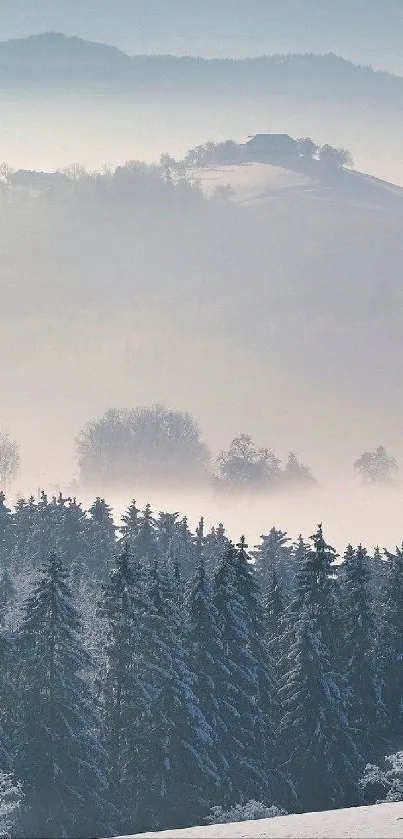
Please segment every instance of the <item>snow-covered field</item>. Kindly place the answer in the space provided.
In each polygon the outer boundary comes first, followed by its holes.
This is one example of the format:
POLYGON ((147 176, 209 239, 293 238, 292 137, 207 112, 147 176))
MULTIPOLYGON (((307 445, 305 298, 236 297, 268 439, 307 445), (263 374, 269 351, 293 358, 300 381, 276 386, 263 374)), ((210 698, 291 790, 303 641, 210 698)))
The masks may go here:
POLYGON ((345 839, 394 839, 394 837, 403 837, 403 802, 329 811, 285 816, 271 819, 197 827, 187 829, 138 834, 133 835, 145 839, 171 837, 171 839, 247 839, 251 837, 255 839, 345 839))
POLYGON ((403 195, 403 188, 358 171, 344 170, 341 174, 340 180, 332 182, 333 191, 329 184, 313 180, 304 174, 266 163, 251 163, 239 165, 215 166, 191 170, 191 179, 199 183, 205 195, 210 196, 214 193, 215 188, 229 186, 232 190, 232 199, 235 203, 246 204, 263 202, 284 196, 288 192, 294 196, 301 192, 311 198, 324 198, 334 194, 335 188, 341 189, 344 196, 364 206, 371 206, 391 208, 401 207, 403 195))
POLYGON ((291 188, 305 188, 311 185, 311 180, 302 174, 284 169, 280 167, 262 163, 247 163, 239 165, 218 166, 192 170, 191 174, 192 178, 199 183, 204 193, 210 196, 216 187, 229 185, 233 189, 235 202, 241 203, 262 199, 279 190, 291 188))

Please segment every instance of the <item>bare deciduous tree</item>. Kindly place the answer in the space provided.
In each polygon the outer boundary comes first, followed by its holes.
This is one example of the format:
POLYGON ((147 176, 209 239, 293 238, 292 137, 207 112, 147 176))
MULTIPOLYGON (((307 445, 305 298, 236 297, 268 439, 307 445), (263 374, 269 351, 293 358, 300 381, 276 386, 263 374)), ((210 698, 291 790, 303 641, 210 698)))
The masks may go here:
POLYGON ((276 480, 280 473, 280 461, 271 451, 266 448, 257 449, 249 435, 241 434, 232 440, 229 450, 221 453, 218 459, 219 471, 219 480, 228 486, 237 488, 254 486, 258 488, 276 480))
POLYGON ((354 467, 364 482, 375 484, 384 484, 390 482, 394 473, 398 472, 398 465, 395 458, 388 455, 384 446, 379 446, 374 452, 364 452, 354 464, 354 467))

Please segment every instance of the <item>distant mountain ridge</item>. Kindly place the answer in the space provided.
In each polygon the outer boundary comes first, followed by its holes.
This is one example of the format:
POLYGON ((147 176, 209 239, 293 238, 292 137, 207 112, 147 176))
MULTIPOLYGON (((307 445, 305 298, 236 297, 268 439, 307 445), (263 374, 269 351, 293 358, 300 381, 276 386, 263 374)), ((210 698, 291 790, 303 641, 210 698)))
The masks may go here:
POLYGON ((90 41, 86 41, 76 36, 67 36, 61 33, 50 32, 21 39, 16 39, 0 42, 0 71, 6 71, 41 68, 45 70, 60 69, 68 69, 79 64, 83 67, 105 67, 109 69, 128 65, 130 58, 117 48, 109 45, 90 41))
POLYGON ((370 67, 357 65, 335 54, 272 55, 243 59, 206 59, 195 57, 180 57, 168 55, 143 55, 131 56, 110 45, 83 40, 79 37, 50 32, 25 38, 0 42, 0 85, 17 80, 51 82, 73 79, 77 81, 102 80, 106 82, 124 81, 131 84, 210 87, 216 85, 243 90, 261 89, 286 92, 311 86, 313 92, 347 86, 346 95, 350 97, 355 94, 376 99, 380 96, 384 98, 403 99, 403 78, 381 71, 375 71, 370 67))

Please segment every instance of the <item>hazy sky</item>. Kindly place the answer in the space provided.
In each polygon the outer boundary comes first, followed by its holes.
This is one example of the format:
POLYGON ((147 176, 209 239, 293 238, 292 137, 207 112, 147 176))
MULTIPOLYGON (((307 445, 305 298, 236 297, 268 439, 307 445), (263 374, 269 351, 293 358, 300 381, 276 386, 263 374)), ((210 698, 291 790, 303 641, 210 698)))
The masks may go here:
POLYGON ((241 56, 266 53, 293 51, 336 52, 348 58, 403 74, 403 0, 247 0, 129 0, 19 0, 0 0, 0 40, 53 30, 111 43, 131 53, 156 52, 210 56, 241 56))

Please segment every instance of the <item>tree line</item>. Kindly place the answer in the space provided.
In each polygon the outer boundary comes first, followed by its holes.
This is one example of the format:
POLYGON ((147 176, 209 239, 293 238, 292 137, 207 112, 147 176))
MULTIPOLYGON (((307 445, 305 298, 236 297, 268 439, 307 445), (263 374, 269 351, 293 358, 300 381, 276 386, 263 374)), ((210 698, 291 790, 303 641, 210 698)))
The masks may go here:
MULTIPOLYGON (((77 487, 110 487, 118 485, 129 487, 135 482, 170 485, 199 484, 208 481, 214 489, 235 491, 316 486, 317 482, 311 470, 301 462, 295 452, 291 451, 283 464, 270 448, 258 446, 249 435, 242 433, 233 438, 227 450, 223 450, 215 460, 209 448, 203 441, 198 424, 189 413, 168 409, 159 403, 150 407, 143 407, 128 411, 109 409, 99 419, 88 422, 76 439, 78 472, 77 487)), ((353 464, 353 469, 363 482, 369 484, 390 484, 399 469, 397 460, 387 452, 384 446, 379 446, 373 451, 364 452, 353 464)), ((16 477, 20 466, 20 454, 18 442, 13 440, 8 431, 0 426, 0 486, 7 488, 16 477)))
MULTIPOLYGON (((210 141, 196 146, 188 151, 182 160, 176 160, 168 154, 162 155, 160 162, 166 169, 174 171, 181 171, 194 168, 203 168, 216 165, 226 165, 241 164, 247 161, 243 144, 236 143, 232 138, 221 142, 210 141)), ((325 168, 336 169, 353 166, 353 160, 350 152, 346 149, 333 146, 329 144, 320 145, 314 142, 311 137, 304 137, 295 141, 295 163, 299 159, 303 161, 316 161, 325 168)), ((293 163, 293 156, 288 154, 287 159, 291 168, 293 163)))
POLYGON ((209 448, 202 440, 199 426, 189 413, 168 409, 158 404, 150 407, 140 408, 130 411, 111 409, 98 419, 87 424, 79 434, 77 442, 79 485, 90 486, 98 483, 109 485, 119 483, 129 485, 134 479, 168 484, 199 483, 209 479, 216 488, 239 489, 316 483, 310 470, 301 463, 295 453, 291 452, 283 468, 280 460, 268 447, 258 447, 249 435, 243 433, 235 437, 226 451, 222 451, 215 461, 209 448))
MULTIPOLYGON (((218 165, 231 165, 245 162, 244 146, 231 139, 219 142, 208 141, 188 150, 182 159, 177 159, 168 153, 161 154, 159 161, 151 164, 140 160, 129 160, 113 169, 105 166, 99 171, 90 171, 77 162, 54 172, 43 172, 32 170, 14 170, 6 162, 0 163, 0 197, 14 190, 20 202, 25 191, 37 199, 40 195, 58 193, 67 199, 79 193, 83 199, 95 193, 100 198, 106 190, 111 201, 118 196, 123 201, 131 196, 141 200, 165 202, 175 192, 178 199, 188 203, 190 198, 197 196, 202 197, 202 192, 193 178, 193 170, 218 165)), ((327 144, 321 146, 313 141, 310 136, 296 140, 295 162, 299 159, 302 163, 312 161, 320 165, 323 171, 340 169, 353 166, 352 156, 348 150, 327 144)), ((288 162, 293 165, 293 155, 288 162)))
POLYGON ((234 546, 221 523, 207 532, 201 519, 195 533, 178 513, 140 511, 133 500, 117 527, 108 504, 99 497, 86 511, 76 499, 47 497, 43 491, 39 499, 21 499, 12 511, 0 494, 0 773, 0 830, 30 837, 89 836, 187 826, 235 812, 299 812, 351 806, 399 795, 402 758, 395 754, 389 771, 378 764, 401 745, 403 730, 403 549, 384 554, 349 545, 341 558, 326 541, 321 524, 307 541, 301 535, 295 543, 275 526, 250 550, 243 537, 234 546))

